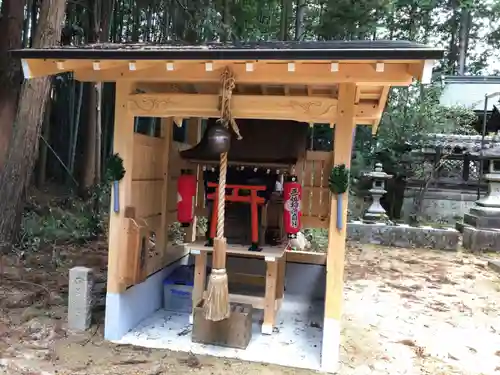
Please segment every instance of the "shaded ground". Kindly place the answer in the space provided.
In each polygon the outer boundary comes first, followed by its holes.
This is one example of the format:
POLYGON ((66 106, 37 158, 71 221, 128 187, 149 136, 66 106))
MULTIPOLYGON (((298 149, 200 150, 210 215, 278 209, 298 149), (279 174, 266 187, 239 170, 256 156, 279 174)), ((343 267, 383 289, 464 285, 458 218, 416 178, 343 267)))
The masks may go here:
MULTIPOLYGON (((500 300, 500 281, 496 274, 486 268, 486 262, 471 255, 406 249, 391 249, 369 246, 359 247, 353 246, 349 249, 345 293, 345 311, 341 359, 343 366, 340 375, 361 374, 468 374, 481 375, 500 373, 500 320, 498 316, 500 300)), ((148 375, 197 373, 201 375, 234 373, 243 374, 309 374, 313 372, 260 364, 198 356, 187 354, 114 345, 103 341, 102 311, 97 315, 95 324, 89 332, 77 336, 66 332, 67 272, 72 265, 93 266, 100 280, 105 278, 106 254, 104 244, 79 247, 60 247, 57 259, 53 259, 52 253, 20 259, 12 257, 6 260, 0 286, 0 374, 143 374, 148 375)))

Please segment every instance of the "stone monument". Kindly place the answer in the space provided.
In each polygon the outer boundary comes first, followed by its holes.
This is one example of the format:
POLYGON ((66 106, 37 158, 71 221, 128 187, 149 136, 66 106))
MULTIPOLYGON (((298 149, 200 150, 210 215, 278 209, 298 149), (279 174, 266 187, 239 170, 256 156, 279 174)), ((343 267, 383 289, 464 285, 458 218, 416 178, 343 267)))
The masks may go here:
POLYGON ((488 185, 488 194, 475 202, 475 206, 470 209, 469 213, 464 214, 463 241, 463 248, 475 251, 500 251, 500 146, 496 146, 473 154, 479 158, 490 162, 489 168, 489 172, 483 176, 488 185))
POLYGON ((94 276, 92 269, 85 267, 73 267, 69 273, 68 309, 68 329, 76 331, 83 331, 90 328, 92 316, 94 276))
POLYGON ((386 181, 393 176, 388 174, 383 171, 381 163, 376 163, 374 170, 370 172, 365 174, 365 176, 370 178, 373 182, 372 187, 369 191, 372 197, 372 202, 370 206, 364 215, 363 220, 368 223, 373 223, 380 222, 384 218, 386 214, 386 210, 382 206, 380 202, 381 197, 386 193, 385 186, 386 181))

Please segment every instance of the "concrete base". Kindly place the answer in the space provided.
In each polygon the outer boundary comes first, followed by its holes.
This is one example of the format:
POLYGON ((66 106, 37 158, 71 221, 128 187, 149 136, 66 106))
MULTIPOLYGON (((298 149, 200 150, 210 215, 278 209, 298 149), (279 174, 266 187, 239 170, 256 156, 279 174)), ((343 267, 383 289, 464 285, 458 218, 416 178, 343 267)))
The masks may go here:
POLYGON ((498 216, 498 213, 494 213, 494 215, 487 215, 488 212, 480 212, 476 209, 471 209, 469 213, 464 214, 464 221, 463 219, 464 224, 474 227, 478 229, 500 228, 500 216, 498 216))
MULTIPOLYGON (((194 260, 187 255, 154 274, 140 284, 134 286, 121 293, 107 293, 106 300, 105 329, 105 339, 115 341, 120 339, 133 328, 163 306, 163 281, 167 275, 180 265, 191 264, 194 260)), ((305 295, 312 300, 323 299, 325 294, 326 268, 322 265, 314 265, 295 263, 287 263, 286 270, 286 290, 287 296, 294 295, 305 295)), ((228 269, 234 272, 266 275, 265 262, 255 259, 229 257, 227 261, 228 269)), ((212 263, 209 255, 208 264, 212 263)), ((189 320, 191 314, 187 314, 189 320)))
POLYGON ((497 252, 500 251, 500 230, 490 229, 477 229, 473 227, 465 225, 463 229, 463 247, 468 250, 475 251, 493 251, 497 252))
MULTIPOLYGON (((170 312, 163 310, 157 311, 115 343, 125 344, 176 351, 190 352, 199 355, 209 355, 217 357, 230 358, 315 370, 321 370, 321 356, 324 302, 300 299, 293 296, 286 295, 277 317, 275 331, 270 335, 261 334, 262 310, 254 310, 252 326, 252 337, 246 349, 237 349, 191 342, 192 328, 189 322, 189 314, 170 312)), ((326 356, 327 360, 333 357, 338 359, 338 354, 334 351, 326 356)), ((331 339, 339 342, 338 336, 331 339)), ((338 347, 332 346, 332 350, 339 350, 338 347)), ((227 372, 237 374, 236 370, 227 372)), ((338 335, 340 332, 331 332, 338 335)), ((333 362, 331 368, 335 368, 333 362)))
POLYGON ((489 262, 488 260, 488 265, 490 269, 491 269, 495 272, 499 274, 500 274, 500 261, 498 260, 490 260, 489 262))
POLYGON ((188 264, 190 258, 187 255, 147 278, 144 282, 131 287, 122 293, 106 293, 106 302, 104 336, 106 340, 118 340, 143 320, 161 308, 163 303, 163 281, 167 275, 180 265, 188 264))
POLYGON ((352 222, 347 224, 347 235, 349 240, 367 244, 372 244, 410 248, 430 248, 440 250, 448 250, 455 251, 458 249, 460 233, 456 229, 450 228, 414 227, 400 225, 368 224, 360 222, 352 222))

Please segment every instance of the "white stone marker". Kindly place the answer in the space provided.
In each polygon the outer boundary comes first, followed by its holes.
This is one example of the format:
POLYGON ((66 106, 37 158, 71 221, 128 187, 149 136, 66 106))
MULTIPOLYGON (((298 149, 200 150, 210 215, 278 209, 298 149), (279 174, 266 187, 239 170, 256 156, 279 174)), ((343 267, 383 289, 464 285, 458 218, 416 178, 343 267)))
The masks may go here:
POLYGON ((93 303, 92 299, 93 283, 94 285, 93 273, 92 269, 85 267, 73 267, 69 273, 68 320, 68 329, 76 331, 83 331, 89 328, 91 324, 91 312, 93 303))

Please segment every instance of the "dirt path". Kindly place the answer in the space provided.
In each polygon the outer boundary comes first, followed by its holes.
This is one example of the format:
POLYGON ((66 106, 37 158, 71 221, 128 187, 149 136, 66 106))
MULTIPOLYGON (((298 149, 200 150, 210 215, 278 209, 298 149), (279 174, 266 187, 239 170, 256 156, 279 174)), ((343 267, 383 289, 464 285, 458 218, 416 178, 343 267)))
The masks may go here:
MULTIPOLYGON (((389 249, 370 246, 352 246, 348 252, 341 361, 342 365, 341 375, 383 374, 482 375, 500 373, 500 321, 498 317, 500 302, 500 278, 486 267, 486 262, 471 255, 406 249, 389 249)), ((49 255, 31 257, 18 263, 16 259, 8 259, 0 286, 0 373, 32 375, 44 374, 149 375, 196 373, 202 375, 237 373, 246 375, 269 374, 312 374, 310 371, 164 351, 113 345, 103 340, 102 312, 90 331, 79 335, 68 334, 65 329, 65 311, 67 287, 67 270, 75 264, 93 266, 99 277, 103 278, 106 265, 105 246, 61 249, 63 264, 54 269, 49 255)))
POLYGON ((349 252, 345 293, 344 339, 342 360, 344 364, 342 374, 465 374, 475 375, 500 373, 500 322, 499 318, 500 298, 500 277, 487 268, 487 262, 469 254, 439 252, 421 250, 393 249, 364 246, 349 252))

